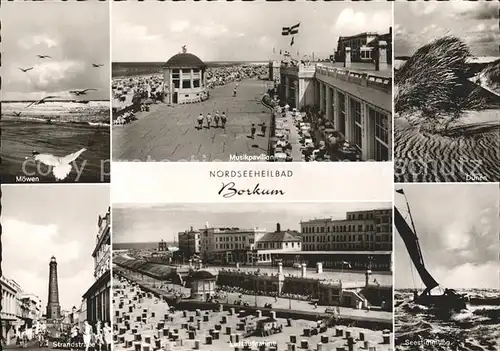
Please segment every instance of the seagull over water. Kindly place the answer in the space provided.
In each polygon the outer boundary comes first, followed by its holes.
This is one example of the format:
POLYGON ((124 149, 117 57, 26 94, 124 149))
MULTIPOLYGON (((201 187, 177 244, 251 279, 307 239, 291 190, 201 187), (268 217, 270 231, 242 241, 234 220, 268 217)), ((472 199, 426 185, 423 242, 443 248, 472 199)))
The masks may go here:
POLYGON ((28 105, 25 107, 30 107, 32 105, 36 105, 43 104, 47 101, 44 100, 55 98, 57 98, 60 96, 47 96, 40 100, 35 102, 32 102, 28 105))
POLYGON ((78 151, 74 153, 62 157, 58 157, 51 154, 42 154, 34 150, 31 157, 26 157, 26 159, 32 158, 36 161, 49 166, 53 167, 52 172, 57 181, 64 180, 68 176, 72 169, 71 163, 77 159, 81 154, 87 150, 86 148, 83 148, 78 151))
POLYGON ((93 67, 97 67, 95 68, 103 66, 103 64, 96 64, 94 62, 93 65, 92 63, 93 67))
POLYGON ((43 59, 47 58, 51 58, 51 56, 45 55, 37 55, 37 57, 43 59))
POLYGON ((22 111, 20 112, 15 112, 14 110, 14 113, 13 111, 14 115, 19 117, 21 115, 22 111))
POLYGON ((73 90, 69 91, 70 93, 78 96, 81 95, 86 95, 87 91, 95 91, 98 89, 86 89, 82 90, 73 90))
POLYGON ((18 69, 22 70, 20 71, 27 72, 33 69, 33 67, 31 67, 26 69, 20 68, 18 69))

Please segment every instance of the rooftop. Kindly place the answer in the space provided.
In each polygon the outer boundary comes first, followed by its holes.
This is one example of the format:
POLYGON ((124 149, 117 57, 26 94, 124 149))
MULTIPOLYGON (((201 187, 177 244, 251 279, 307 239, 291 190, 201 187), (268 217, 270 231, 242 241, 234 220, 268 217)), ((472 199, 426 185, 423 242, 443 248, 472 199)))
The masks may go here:
POLYGON ((276 242, 294 242, 301 241, 299 234, 297 231, 282 231, 280 232, 274 232, 265 234, 259 241, 276 242))
POLYGON ((375 76, 384 77, 388 78, 392 77, 392 65, 387 65, 387 68, 379 70, 380 71, 375 70, 375 65, 371 63, 362 63, 352 62, 349 68, 345 68, 343 62, 327 63, 322 62, 320 66, 327 67, 345 69, 351 72, 364 73, 375 76))
POLYGON ((176 68, 182 68, 193 67, 202 68, 206 67, 205 63, 199 58, 195 55, 190 53, 178 53, 170 58, 163 67, 176 68))

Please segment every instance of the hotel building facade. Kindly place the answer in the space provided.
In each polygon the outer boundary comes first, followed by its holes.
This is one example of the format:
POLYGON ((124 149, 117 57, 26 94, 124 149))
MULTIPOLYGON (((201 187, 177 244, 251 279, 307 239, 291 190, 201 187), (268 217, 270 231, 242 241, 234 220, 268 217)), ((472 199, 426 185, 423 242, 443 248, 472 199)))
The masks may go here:
POLYGON ((316 106, 324 118, 322 122, 329 121, 335 130, 358 149, 363 161, 389 161, 392 157, 392 72, 390 56, 392 43, 381 40, 381 36, 372 38, 377 42, 364 51, 369 52, 370 59, 366 63, 356 64, 358 48, 343 47, 344 55, 344 63, 304 63, 294 64, 282 63, 280 70, 280 96, 292 107, 300 110, 312 106, 316 106))
POLYGON ((92 256, 94 260, 94 283, 82 297, 86 303, 86 318, 92 324, 98 321, 105 322, 111 322, 110 307, 110 296, 111 281, 110 277, 111 257, 110 234, 111 229, 110 212, 109 207, 107 213, 103 216, 99 216, 98 221, 98 232, 96 238, 96 244, 92 256))
POLYGON ((316 219, 300 222, 304 251, 392 251, 392 209, 373 209, 375 210, 347 212, 345 219, 316 219))

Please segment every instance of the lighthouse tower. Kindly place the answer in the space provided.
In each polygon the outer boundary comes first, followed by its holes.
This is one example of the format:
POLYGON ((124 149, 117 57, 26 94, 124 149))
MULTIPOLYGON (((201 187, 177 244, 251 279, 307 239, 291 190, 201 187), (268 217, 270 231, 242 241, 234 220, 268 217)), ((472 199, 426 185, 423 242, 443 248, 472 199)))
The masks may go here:
POLYGON ((57 265, 56 258, 52 255, 49 265, 49 285, 48 294, 47 313, 46 315, 48 320, 58 320, 61 316, 61 309, 59 301, 58 286, 57 269, 57 265))

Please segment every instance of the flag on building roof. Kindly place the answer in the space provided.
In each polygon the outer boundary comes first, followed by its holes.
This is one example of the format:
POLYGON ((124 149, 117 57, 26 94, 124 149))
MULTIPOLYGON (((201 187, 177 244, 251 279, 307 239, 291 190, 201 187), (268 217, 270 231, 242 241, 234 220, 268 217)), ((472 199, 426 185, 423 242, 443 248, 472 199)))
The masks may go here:
POLYGON ((290 27, 282 27, 282 35, 293 35, 298 34, 298 30, 299 30, 300 23, 299 23, 295 25, 290 27))
POLYGON ((404 190, 402 189, 396 189, 396 192, 400 194, 404 194, 404 190))

